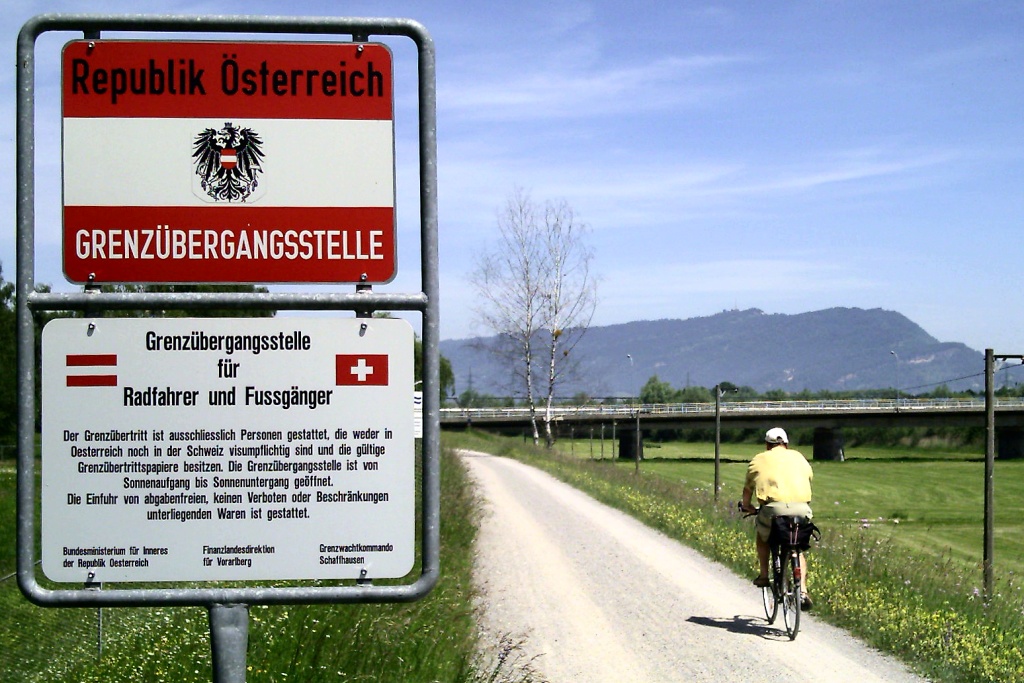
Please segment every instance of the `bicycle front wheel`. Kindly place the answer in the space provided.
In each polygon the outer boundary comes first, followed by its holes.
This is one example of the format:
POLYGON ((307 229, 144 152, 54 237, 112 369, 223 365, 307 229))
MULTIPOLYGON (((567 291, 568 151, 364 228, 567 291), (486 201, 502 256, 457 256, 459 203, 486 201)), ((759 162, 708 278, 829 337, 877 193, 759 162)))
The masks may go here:
POLYGON ((802 577, 799 555, 793 552, 787 559, 783 571, 783 576, 780 600, 782 604, 783 617, 787 634, 791 640, 795 639, 799 630, 801 609, 802 577))

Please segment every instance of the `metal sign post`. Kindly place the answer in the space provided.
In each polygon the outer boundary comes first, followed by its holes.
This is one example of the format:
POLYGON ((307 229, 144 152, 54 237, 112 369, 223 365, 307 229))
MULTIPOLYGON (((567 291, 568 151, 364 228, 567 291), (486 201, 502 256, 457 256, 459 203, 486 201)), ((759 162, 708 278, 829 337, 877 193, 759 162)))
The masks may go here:
POLYGON ((248 606, 241 604, 215 604, 208 607, 211 636, 213 679, 216 683, 244 683, 246 676, 246 657, 248 642, 248 606))
POLYGON ((19 34, 17 63, 18 583, 27 598, 40 606, 205 606, 209 611, 216 681, 244 681, 249 605, 417 601, 434 587, 439 573, 439 394, 435 65, 432 39, 419 23, 400 19, 49 15, 27 21, 19 34), (35 40, 53 31, 76 32, 63 52, 64 269, 69 279, 88 285, 83 293, 35 292, 35 40), (398 36, 414 40, 418 57, 421 291, 381 294, 368 287, 395 277, 393 85, 390 50, 370 36, 398 36), (422 315, 422 478, 416 502, 411 328, 404 321, 369 319, 96 319, 105 311, 150 309, 202 312, 213 308, 276 311, 413 311, 422 315), (94 285, 102 283, 358 283, 354 293, 101 293, 94 285), (53 321, 43 332, 43 528, 36 529, 36 352, 33 314, 48 311, 82 311, 91 317, 53 321), (289 34, 291 42, 191 43, 108 39, 117 31, 188 34, 289 34), (116 588, 118 582, 217 582, 198 587, 116 588), (418 559, 421 573, 408 584, 375 585, 372 579, 404 577, 418 559), (37 542, 46 576, 71 587, 46 589, 35 573, 37 542), (102 592, 82 586, 87 571, 104 584, 102 592), (299 585, 272 588, 261 581, 293 578, 299 585), (313 44, 296 36, 352 36, 313 44), (417 501, 422 513, 417 550, 413 523, 417 501), (222 587, 221 580, 243 580, 242 587, 222 587), (189 535, 224 539, 204 544, 189 535), (280 548, 292 561, 274 559, 280 548))

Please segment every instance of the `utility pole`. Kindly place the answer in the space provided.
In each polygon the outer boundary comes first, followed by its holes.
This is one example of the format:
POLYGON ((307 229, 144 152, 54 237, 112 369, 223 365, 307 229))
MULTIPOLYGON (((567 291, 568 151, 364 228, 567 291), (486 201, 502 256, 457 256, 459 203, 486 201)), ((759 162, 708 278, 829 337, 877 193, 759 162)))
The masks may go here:
POLYGON ((986 447, 984 475, 984 525, 983 548, 983 569, 985 596, 986 601, 990 599, 993 593, 993 560, 994 542, 993 537, 994 515, 993 505, 994 491, 994 462, 995 440, 994 395, 993 366, 995 357, 992 349, 985 349, 985 396, 986 418, 986 447))
POLYGON ((993 596, 994 586, 993 568, 994 564, 994 471, 995 449, 995 416, 994 371, 995 360, 1018 359, 1024 361, 1024 355, 995 355, 992 349, 985 349, 985 404, 986 426, 986 445, 984 479, 984 526, 983 549, 983 567, 985 596, 986 602, 993 596))
MULTIPOLYGON (((714 463, 714 501, 719 501, 719 492, 721 487, 720 480, 720 452, 721 430, 721 400, 726 392, 720 383, 714 387, 715 395, 715 440, 714 463)), ((738 391, 734 389, 731 391, 738 391)))
POLYGON ((640 446, 641 442, 640 425, 640 391, 636 380, 634 368, 634 360, 631 354, 627 354, 630 364, 631 382, 637 390, 637 398, 635 418, 636 422, 636 430, 634 448, 635 471, 636 475, 640 473, 640 446))
POLYGON ((899 413, 900 395, 899 366, 900 360, 899 356, 894 349, 889 352, 895 358, 895 375, 896 379, 895 394, 895 412, 899 413))
POLYGON ((721 385, 717 384, 714 389, 715 391, 715 437, 714 460, 714 492, 713 497, 715 502, 719 501, 720 481, 720 452, 721 430, 721 402, 722 394, 721 385))

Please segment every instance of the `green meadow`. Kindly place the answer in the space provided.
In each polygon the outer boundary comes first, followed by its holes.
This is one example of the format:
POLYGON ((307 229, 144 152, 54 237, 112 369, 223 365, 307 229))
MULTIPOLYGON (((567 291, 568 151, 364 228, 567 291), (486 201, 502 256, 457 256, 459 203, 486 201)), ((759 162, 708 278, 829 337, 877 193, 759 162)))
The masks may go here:
MULTIPOLYGON (((983 557, 984 480, 984 453, 936 448, 917 449, 859 446, 845 449, 846 462, 812 461, 815 522, 821 527, 856 527, 914 551, 953 559, 965 566, 980 567, 983 557)), ((1024 574, 1024 534, 1016 532, 1024 522, 1024 461, 996 461, 994 473, 994 565, 998 574, 1024 574)), ((641 471, 711 493, 714 480, 714 444, 674 442, 646 446, 641 471)), ((726 503, 740 500, 747 461, 762 448, 757 444, 724 443, 720 448, 720 499, 726 503)), ((571 444, 559 443, 561 450, 582 458, 591 458, 589 441, 578 441, 571 444)), ((617 460, 615 466, 631 471, 636 468, 634 462, 617 460)), ((810 457, 812 448, 794 443, 793 447, 810 457)), ((593 458, 600 458, 599 443, 593 458)), ((611 457, 606 441, 606 457, 611 457)))

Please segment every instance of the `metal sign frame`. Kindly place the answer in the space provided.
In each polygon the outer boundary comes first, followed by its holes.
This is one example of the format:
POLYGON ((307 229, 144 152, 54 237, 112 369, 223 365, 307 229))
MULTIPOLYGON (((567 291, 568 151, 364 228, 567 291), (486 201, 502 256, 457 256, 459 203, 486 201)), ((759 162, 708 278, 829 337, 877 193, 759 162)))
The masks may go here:
POLYGON ((17 507, 18 585, 29 600, 41 606, 141 606, 164 605, 203 606, 211 607, 211 621, 236 626, 234 613, 216 608, 230 605, 407 602, 423 598, 439 578, 440 471, 439 460, 439 350, 435 53, 432 39, 422 24, 408 19, 323 17, 94 15, 90 14, 44 14, 29 20, 19 33, 17 47, 17 181, 16 214, 17 235, 18 489, 17 507), (420 574, 413 583, 398 585, 363 584, 335 586, 157 588, 94 590, 95 586, 53 590, 40 585, 36 575, 36 497, 35 426, 37 382, 34 313, 46 311, 77 311, 95 314, 105 311, 140 309, 204 310, 213 309, 352 311, 364 317, 374 310, 419 312, 422 316, 423 420, 420 546, 420 574), (417 46, 418 67, 421 292, 388 294, 374 293, 368 285, 357 285, 355 293, 104 293, 89 290, 79 293, 44 293, 35 291, 35 42, 42 33, 58 31, 83 33, 85 38, 99 39, 101 31, 130 31, 148 33, 214 33, 320 35, 350 35, 353 41, 366 42, 371 35, 407 37, 417 46))

